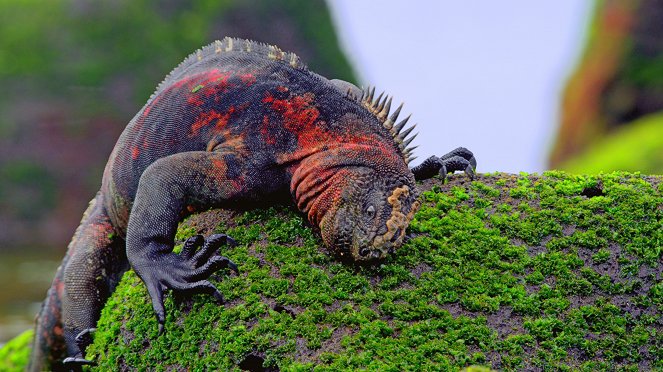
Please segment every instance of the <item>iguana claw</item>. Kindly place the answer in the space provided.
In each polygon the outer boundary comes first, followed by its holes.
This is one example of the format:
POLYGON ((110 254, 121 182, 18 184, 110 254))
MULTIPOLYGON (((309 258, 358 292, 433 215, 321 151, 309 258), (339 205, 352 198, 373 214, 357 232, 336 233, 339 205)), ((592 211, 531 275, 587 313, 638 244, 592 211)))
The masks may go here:
POLYGON ((82 371, 82 367, 85 365, 97 366, 96 362, 91 361, 81 357, 68 357, 63 360, 63 364, 68 370, 73 371, 82 371))
POLYGON ((82 370, 82 365, 96 365, 96 362, 88 360, 82 357, 85 350, 92 342, 91 334, 95 332, 97 328, 89 328, 84 330, 77 334, 75 338, 75 342, 78 347, 80 351, 76 356, 72 357, 68 357, 63 360, 63 365, 68 369, 72 371, 78 371, 82 370))
POLYGON ((151 298, 154 311, 157 318, 159 334, 165 332, 165 310, 163 300, 165 290, 170 289, 181 294, 189 295, 194 294, 208 294, 213 296, 219 304, 224 304, 224 297, 213 284, 207 280, 213 273, 223 268, 229 268, 237 273, 239 272, 236 264, 226 257, 215 254, 219 247, 225 244, 231 246, 237 245, 234 239, 224 234, 216 234, 210 236, 206 239, 199 235, 193 236, 186 241, 180 254, 169 253, 151 257, 145 261, 138 261, 133 264, 134 268, 146 285, 151 298))

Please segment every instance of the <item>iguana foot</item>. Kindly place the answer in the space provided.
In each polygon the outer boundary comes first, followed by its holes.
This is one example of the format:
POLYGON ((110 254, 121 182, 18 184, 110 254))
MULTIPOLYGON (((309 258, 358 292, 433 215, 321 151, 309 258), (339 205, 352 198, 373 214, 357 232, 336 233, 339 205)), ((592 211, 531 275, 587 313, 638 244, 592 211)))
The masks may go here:
POLYGON ((98 364, 90 360, 85 359, 82 354, 79 356, 65 358, 62 362, 66 370, 73 371, 82 371, 84 366, 95 366, 98 364))
POLYGON ((457 171, 464 171, 473 180, 475 176, 476 160, 472 152, 465 148, 460 147, 440 157, 432 156, 427 159, 417 167, 411 168, 416 180, 428 179, 438 174, 443 181, 447 174, 457 171))
POLYGON ((74 371, 82 371, 82 367, 85 365, 97 366, 95 362, 86 359, 81 356, 74 357, 68 357, 63 360, 63 364, 67 370, 74 371))
POLYGON ((156 250, 147 250, 154 252, 147 257, 132 260, 132 266, 145 283, 152 300, 152 304, 159 326, 159 334, 163 333, 165 321, 165 310, 163 302, 164 290, 170 289, 179 294, 189 295, 194 294, 208 294, 213 296, 219 304, 224 304, 224 297, 213 284, 207 280, 213 273, 223 268, 229 268, 238 273, 237 265, 226 257, 216 255, 216 252, 221 245, 235 246, 237 244, 234 239, 224 234, 215 234, 206 239, 199 235, 194 236, 185 241, 182 251, 179 255, 171 252, 163 253, 156 250))
POLYGON ((87 347, 92 343, 92 339, 91 334, 95 332, 97 328, 88 328, 78 333, 75 338, 75 342, 79 350, 75 357, 68 357, 63 360, 63 365, 68 369, 72 371, 78 371, 82 370, 82 366, 87 365, 96 365, 96 363, 92 361, 88 360, 83 357, 83 354, 87 347))

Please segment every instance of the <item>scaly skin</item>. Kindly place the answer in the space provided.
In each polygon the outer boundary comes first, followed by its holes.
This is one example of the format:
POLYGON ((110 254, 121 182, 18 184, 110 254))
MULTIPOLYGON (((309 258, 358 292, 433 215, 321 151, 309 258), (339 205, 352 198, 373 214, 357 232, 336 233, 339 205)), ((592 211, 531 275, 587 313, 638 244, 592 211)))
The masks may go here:
POLYGON ((140 112, 134 117, 120 137, 105 168, 101 189, 83 217, 39 315, 31 365, 32 370, 77 368, 91 362, 84 359, 82 352, 89 342, 89 331, 94 327, 105 302, 126 270, 132 267, 148 288, 161 331, 165 320, 164 290, 213 295, 221 304, 223 297, 206 278, 221 268, 237 269, 235 264, 215 252, 221 245, 235 243, 228 235, 189 238, 181 254, 172 253, 177 223, 187 214, 210 207, 229 206, 244 202, 270 200, 277 195, 290 194, 297 206, 319 230, 324 242, 334 254, 358 261, 378 260, 401 246, 406 229, 418 205, 415 180, 462 169, 472 175, 476 165, 472 153, 462 147, 442 157, 432 157, 413 169, 407 168, 411 150, 406 148, 408 130, 403 131, 403 122, 395 124, 400 108, 388 118, 391 100, 373 98, 373 91, 362 91, 347 82, 326 79, 306 69, 294 54, 284 53, 277 48, 228 37, 191 55, 167 77, 140 112))

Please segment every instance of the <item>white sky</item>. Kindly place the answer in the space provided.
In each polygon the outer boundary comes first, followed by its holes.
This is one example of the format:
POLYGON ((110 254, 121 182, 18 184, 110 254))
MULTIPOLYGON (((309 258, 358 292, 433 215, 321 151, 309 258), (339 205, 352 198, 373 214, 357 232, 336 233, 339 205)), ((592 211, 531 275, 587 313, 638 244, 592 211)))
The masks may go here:
POLYGON ((430 155, 441 155, 458 146, 465 146, 476 154, 479 172, 539 172, 545 169, 547 154, 552 143, 557 123, 560 92, 581 53, 593 1, 582 0, 533 1, 529 0, 481 1, 328 0, 342 44, 363 85, 374 85, 394 96, 394 102, 406 102, 401 115, 413 112, 411 123, 419 123, 415 165, 430 155))

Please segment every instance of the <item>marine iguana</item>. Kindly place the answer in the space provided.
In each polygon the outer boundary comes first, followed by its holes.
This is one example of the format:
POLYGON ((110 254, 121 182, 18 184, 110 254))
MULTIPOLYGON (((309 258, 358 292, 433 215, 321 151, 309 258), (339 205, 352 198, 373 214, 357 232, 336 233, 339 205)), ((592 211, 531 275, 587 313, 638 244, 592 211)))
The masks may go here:
POLYGON ((359 262, 380 260, 402 245, 407 227, 419 204, 415 181, 462 170, 472 177, 477 164, 471 151, 460 147, 441 157, 431 156, 418 166, 409 169, 414 147, 407 147, 416 135, 411 135, 414 127, 404 128, 410 116, 398 122, 402 104, 390 114, 392 99, 382 94, 376 97, 374 88, 360 89, 345 81, 327 79, 309 70, 294 53, 287 53, 274 46, 233 38, 226 38, 208 45, 189 56, 165 78, 120 136, 105 167, 101 188, 86 210, 53 281, 37 321, 30 369, 68 369, 90 363, 83 354, 102 308, 125 271, 133 268, 147 287, 161 332, 165 321, 164 292, 170 290, 186 295, 197 293, 209 294, 222 304, 224 296, 206 279, 221 268, 238 269, 234 262, 216 253, 220 246, 235 243, 228 235, 194 236, 186 241, 180 254, 173 253, 175 232, 179 221, 194 211, 290 195, 298 208, 318 231, 330 252, 359 262))

